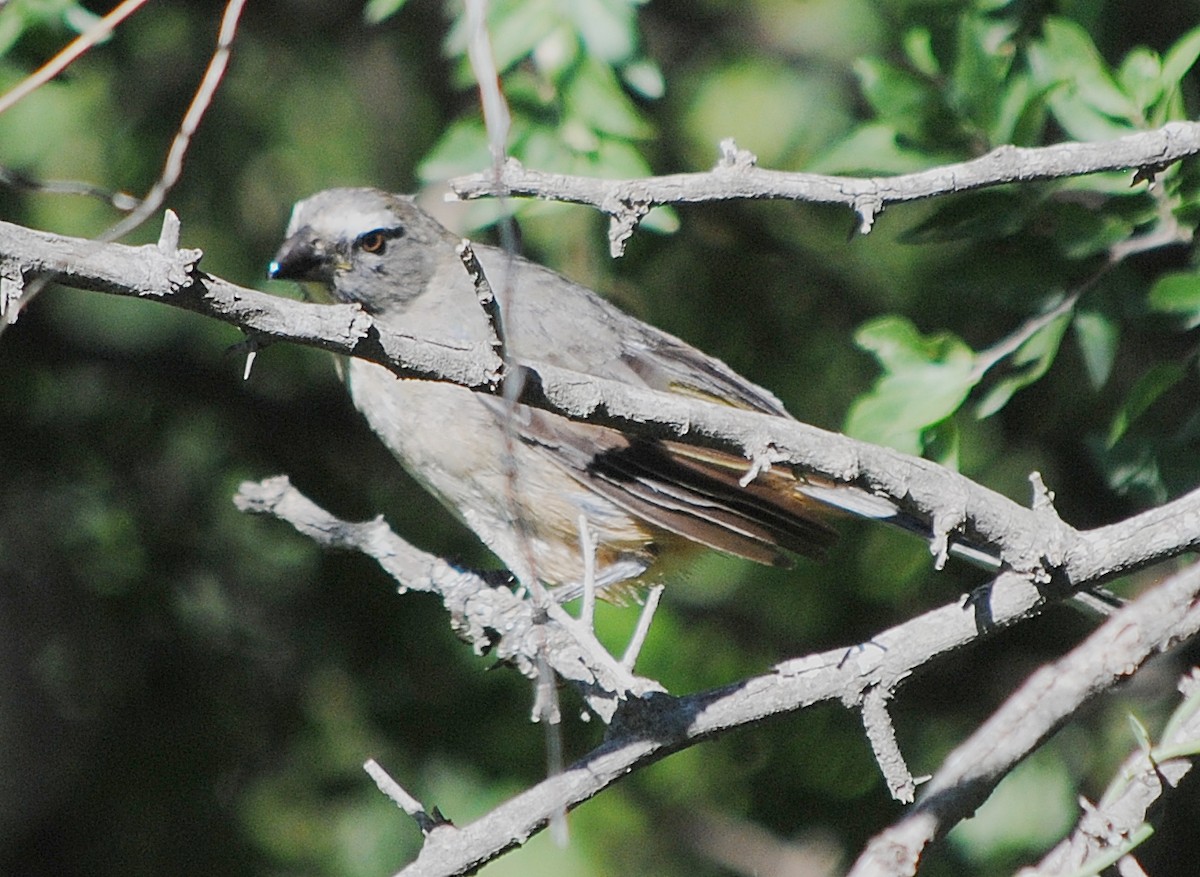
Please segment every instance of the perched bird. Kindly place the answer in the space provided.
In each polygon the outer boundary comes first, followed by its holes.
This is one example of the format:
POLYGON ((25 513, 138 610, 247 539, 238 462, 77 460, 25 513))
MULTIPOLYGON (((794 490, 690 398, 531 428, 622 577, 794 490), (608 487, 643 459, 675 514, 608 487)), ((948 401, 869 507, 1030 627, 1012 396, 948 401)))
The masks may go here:
MULTIPOLYGON (((401 379, 377 364, 352 358, 346 375, 355 405, 411 475, 461 519, 524 582, 533 577, 567 597, 578 593, 585 571, 580 522, 593 534, 594 585, 602 596, 619 597, 624 589, 657 580, 677 560, 701 545, 766 564, 787 565, 795 554, 819 558, 836 537, 828 522, 838 509, 906 525, 890 502, 854 487, 826 483, 778 466, 741 484, 750 464, 745 458, 671 441, 647 441, 607 427, 586 424, 442 382, 401 379)), ((406 197, 364 187, 324 190, 295 205, 285 240, 269 269, 270 278, 317 282, 337 301, 358 303, 379 321, 419 338, 456 344, 488 342, 493 329, 456 250, 460 240, 406 197)), ((589 290, 544 267, 493 247, 474 248, 494 291, 507 296, 504 325, 508 353, 513 360, 548 363, 593 376, 789 418, 776 397, 686 343, 627 314, 589 290)))

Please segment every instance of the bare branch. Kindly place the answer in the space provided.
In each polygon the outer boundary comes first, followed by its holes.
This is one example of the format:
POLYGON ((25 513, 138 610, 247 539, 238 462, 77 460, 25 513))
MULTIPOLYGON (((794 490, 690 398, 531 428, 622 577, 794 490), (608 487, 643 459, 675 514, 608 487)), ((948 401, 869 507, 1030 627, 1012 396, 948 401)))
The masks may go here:
MULTIPOLYGON (((789 419, 746 411, 678 394, 664 393, 580 374, 541 363, 522 363, 519 401, 575 419, 606 425, 646 437, 669 438, 737 453, 749 460, 770 459, 837 482, 856 484, 931 522, 934 531, 960 534, 973 545, 993 548, 1009 568, 1063 594, 1200 547, 1200 491, 1108 527, 1080 533, 1044 510, 1031 510, 933 462, 855 440, 789 419)), ((388 329, 354 306, 301 303, 236 286, 198 271, 199 250, 182 250, 170 256, 155 246, 132 247, 63 237, 0 222, 0 261, 5 261, 6 290, 17 285, 13 278, 43 275, 79 288, 154 298, 219 319, 254 335, 259 345, 269 339, 292 341, 383 364, 400 376, 450 381, 481 392, 495 392, 494 377, 503 365, 489 346, 436 344, 388 329)))
POLYGON ((178 180, 182 172, 184 157, 221 81, 228 63, 230 51, 245 0, 229 0, 222 17, 216 49, 170 147, 161 175, 138 206, 104 233, 101 237, 106 240, 116 240, 138 227, 159 210, 167 194, 178 180))
POLYGON ((924 791, 922 798, 903 818, 872 841, 850 872, 851 877, 886 877, 913 874, 924 848, 962 819, 972 814, 1010 769, 1052 733, 1083 704, 1121 680, 1134 674, 1147 659, 1170 649, 1200 632, 1200 565, 1194 565, 1147 592, 1117 612, 1080 645, 1058 661, 1038 669, 974 734, 947 757, 924 791))
POLYGON ((1083 814, 1075 830, 1033 868, 1020 871, 1017 877, 1044 877, 1048 875, 1073 874, 1090 869, 1094 874, 1114 862, 1148 836, 1147 823, 1152 809, 1191 772, 1200 750, 1200 670, 1194 669, 1180 681, 1179 689, 1185 699, 1169 722, 1160 742, 1151 750, 1139 747, 1114 774, 1114 779, 1099 802, 1095 806, 1082 799, 1083 814))
POLYGON ((405 588, 441 594, 459 635, 480 650, 506 661, 531 678, 538 678, 538 662, 545 660, 568 681, 578 685, 601 717, 612 720, 607 741, 585 758, 467 826, 433 832, 418 859, 405 874, 465 874, 549 824, 557 813, 581 803, 637 768, 680 749, 776 715, 835 700, 853 708, 864 708, 868 697, 890 697, 916 668, 1034 613, 1046 601, 1026 579, 1007 573, 992 583, 986 616, 977 604, 957 601, 909 620, 849 649, 839 648, 782 662, 766 674, 712 691, 676 698, 656 689, 654 683, 628 676, 556 605, 549 613, 468 571, 455 568, 399 539, 381 520, 356 525, 335 519, 293 489, 284 477, 243 485, 236 502, 243 510, 277 516, 325 546, 359 550, 372 557, 405 588))
POLYGON ((891 693, 871 688, 862 695, 861 709, 864 727, 876 759, 893 798, 902 803, 913 803, 916 791, 916 781, 909 770, 899 746, 892 721, 887 708, 888 698, 891 693))
POLYGON ((677 174, 641 179, 607 180, 531 171, 510 158, 498 175, 495 169, 449 181, 453 192, 462 200, 496 196, 531 197, 590 205, 613 217, 610 239, 616 256, 621 254, 623 240, 649 208, 656 205, 742 199, 784 199, 849 206, 860 216, 860 232, 868 233, 877 214, 888 205, 1015 182, 1057 179, 1106 171, 1156 169, 1200 153, 1200 123, 1171 122, 1158 129, 1098 143, 1066 143, 1034 148, 1003 146, 973 160, 890 177, 855 178, 759 169, 751 154, 736 149, 729 140, 722 144, 722 158, 710 172, 677 174))
POLYGON ((116 26, 143 5, 147 0, 125 0, 80 35, 40 68, 0 98, 0 113, 4 112, 28 95, 57 76, 95 44, 108 37, 116 26))
POLYGON ((558 606, 539 607, 469 570, 460 569, 418 549, 396 536, 381 518, 367 523, 350 523, 336 519, 295 490, 284 475, 257 483, 242 483, 234 502, 242 511, 278 517, 326 548, 354 549, 374 558, 402 589, 436 593, 449 611, 453 630, 479 654, 487 654, 510 664, 528 678, 539 680, 539 661, 546 660, 561 678, 579 687, 595 713, 608 722, 621 699, 661 689, 655 682, 635 677, 619 665, 590 634, 558 606))
MULTIPOLYGON (((630 676, 558 605, 540 606, 408 547, 381 524, 347 525, 306 506, 283 483, 244 490, 243 502, 285 518, 323 543, 369 551, 408 587, 435 589, 442 594, 463 637, 534 676, 538 660, 552 660, 555 672, 583 687, 599 710, 614 718, 609 742, 579 764, 463 829, 434 831, 412 873, 424 873, 429 862, 453 859, 469 868, 522 841, 564 807, 576 805, 639 765, 716 734, 826 699, 861 706, 870 690, 888 698, 915 667, 1040 610, 1051 596, 1036 585, 1036 571, 1066 591, 1183 551, 1200 543, 1200 491, 1113 526, 1081 534, 1059 521, 1044 501, 1028 510, 930 462, 846 439, 784 418, 758 415, 531 364, 521 401, 637 432, 738 449, 749 459, 771 460, 864 486, 937 518, 959 520, 972 537, 1001 548, 1015 572, 1001 574, 980 599, 948 605, 884 632, 848 653, 841 649, 780 664, 773 673, 722 690, 678 699, 650 693, 654 684, 630 676), (1042 565, 1047 554, 1063 558, 1056 570, 1042 565)), ((454 349, 388 332, 355 307, 303 304, 234 286, 197 271, 198 251, 170 251, 176 232, 169 222, 160 246, 131 247, 60 237, 0 223, 0 257, 24 276, 46 276, 89 289, 152 297, 224 320, 264 339, 292 340, 387 364, 400 375, 447 379, 487 390, 498 361, 492 349, 454 349)), ((926 805, 904 829, 931 820, 923 830, 932 837, 940 824, 926 805)))
POLYGON ((422 805, 397 782, 373 759, 368 759, 362 767, 371 777, 381 791, 417 823, 423 834, 427 835, 440 825, 447 824, 439 816, 429 814, 422 805))
MULTIPOLYGON (((411 875, 468 873, 545 827, 561 812, 590 798, 635 769, 678 750, 774 716, 833 699, 862 709, 874 745, 900 757, 890 730, 880 730, 878 711, 914 669, 987 633, 1007 626, 1034 611, 1042 598, 1020 577, 1002 574, 993 585, 987 624, 982 623, 975 606, 956 602, 903 623, 850 650, 836 649, 778 664, 772 673, 708 692, 676 698, 644 687, 637 697, 611 700, 613 721, 607 741, 583 759, 462 828, 443 827, 431 833, 417 860, 401 873, 411 875)), ((995 782, 1087 699, 1134 672, 1147 657, 1200 630, 1200 609, 1193 604, 1200 587, 1200 566, 1151 591, 1103 626, 1089 641, 1061 661, 1036 673, 1021 691, 948 760, 921 803, 879 843, 912 855, 953 822, 970 814, 995 782)), ((595 691, 594 670, 612 665, 580 649, 576 634, 558 617, 539 617, 532 603, 406 545, 380 521, 349 525, 323 513, 280 478, 257 485, 243 485, 240 506, 277 515, 325 545, 354 548, 375 557, 406 588, 438 591, 447 602, 460 634, 535 677, 537 660, 551 660, 558 672, 566 665, 573 681, 595 691)))

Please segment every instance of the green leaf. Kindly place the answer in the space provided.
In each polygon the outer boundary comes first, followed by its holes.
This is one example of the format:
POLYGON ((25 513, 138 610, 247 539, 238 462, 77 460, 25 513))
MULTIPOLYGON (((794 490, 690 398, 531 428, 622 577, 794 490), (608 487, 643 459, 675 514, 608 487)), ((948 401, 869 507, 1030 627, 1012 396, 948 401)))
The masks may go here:
POLYGON ((620 73, 623 82, 643 97, 649 99, 659 99, 665 94, 665 82, 661 71, 657 65, 648 60, 640 60, 622 67, 620 73))
POLYGON ((1164 503, 1169 496, 1156 449, 1152 443, 1142 441, 1118 442, 1112 447, 1102 446, 1094 451, 1109 487, 1120 496, 1137 496, 1143 501, 1155 504, 1164 503))
POLYGON ((610 67, 588 57, 580 64, 565 89, 563 103, 566 122, 579 122, 596 132, 623 138, 636 139, 647 138, 653 134, 653 130, 621 87, 610 67))
POLYGON ((1094 389, 1099 389, 1107 382, 1112 370, 1119 338, 1119 328, 1116 322, 1100 312, 1081 310, 1076 312, 1072 325, 1077 343, 1091 384, 1094 389))
POLYGON ((988 132, 989 141, 994 144, 1039 145, 1047 111, 1048 89, 1035 89, 1031 78, 1026 72, 1016 72, 1009 77, 993 122, 988 132))
POLYGON ((1135 47, 1126 56, 1117 72, 1117 80, 1121 88, 1131 97, 1143 116, 1147 116, 1150 110, 1162 97, 1164 86, 1162 75, 1162 64, 1158 54, 1145 47, 1135 47))
POLYGON ((1142 121, 1141 111, 1117 85, 1087 32, 1071 20, 1051 16, 1043 22, 1042 40, 1029 43, 1026 53, 1037 87, 1050 89, 1049 104, 1058 122, 1076 140, 1108 140, 1131 133, 1142 121))
POLYGON ((932 44, 932 35, 929 29, 924 27, 915 27, 909 29, 903 34, 902 41, 903 50, 909 62, 918 72, 932 80, 936 80, 942 76, 941 66, 934 52, 932 44))
POLYGON ((924 452, 926 457, 953 471, 960 470, 961 432, 955 419, 950 417, 928 428, 923 434, 924 452))
POLYGON ((1152 286, 1147 297, 1147 303, 1150 309, 1156 312, 1183 316, 1189 329, 1200 324, 1200 273, 1193 271, 1178 271, 1162 275, 1152 286))
MULTIPOLYGON (((492 5, 488 17, 488 33, 497 70, 504 73, 518 62, 530 56, 544 39, 551 35, 562 22, 562 14, 553 0, 511 0, 492 5)), ((462 47, 464 54, 466 44, 464 40, 462 47)), ((463 37, 470 38, 464 32, 463 37)))
MULTIPOLYGON (((534 49, 532 57, 540 76, 529 78, 537 80, 539 95, 537 104, 546 104, 546 80, 556 85, 564 80, 573 66, 577 63, 583 48, 576 34, 569 24, 563 22, 545 35, 534 49)), ((506 79, 506 83, 513 75, 517 71, 512 71, 506 79)))
POLYGON ((574 24, 587 50, 589 56, 609 64, 615 64, 631 58, 636 50, 637 40, 636 18, 633 7, 625 0, 572 0, 562 5, 562 11, 574 24))
POLYGON ((966 14, 959 21, 956 61, 948 88, 950 105, 981 129, 988 130, 993 126, 1001 103, 1006 79, 1013 61, 1014 51, 1011 41, 1013 26, 1010 22, 966 14))
POLYGON ((492 159, 486 131, 479 116, 468 116, 452 122, 418 166, 417 171, 419 178, 428 182, 442 181, 458 175, 476 172, 491 166, 492 159))
POLYGON ((611 179, 644 177, 650 175, 650 169, 640 151, 630 142, 606 137, 601 142, 597 151, 588 158, 587 167, 581 171, 586 175, 611 179))
POLYGON ((973 351, 958 338, 948 333, 924 337, 907 318, 889 315, 875 319, 860 327, 854 338, 858 346, 874 355, 885 371, 874 387, 856 400, 848 414, 845 429, 849 435, 916 454, 924 450, 927 430, 945 420, 959 408, 977 381, 973 351))
POLYGON ((1028 199, 1016 191, 995 189, 966 194, 942 200, 929 216, 916 226, 904 232, 900 237, 903 242, 913 244, 1004 238, 1016 233, 1026 225, 1030 211, 1028 199))
POLYGON ((1114 417, 1106 441, 1106 447, 1111 449, 1135 421, 1145 413, 1157 399, 1179 382, 1186 373, 1186 366, 1179 362, 1167 362, 1154 365, 1137 381, 1123 404, 1114 417))
POLYGON ((1154 748, 1148 728, 1145 725, 1137 716, 1132 713, 1128 713, 1127 718, 1135 739, 1142 753, 1149 756, 1154 748))
POLYGON ((408 0, 368 0, 363 10, 363 17, 369 24, 378 24, 400 11, 408 0))
POLYGON ((1126 219, 1111 212, 1101 212, 1071 200, 1056 200, 1049 203, 1042 218, 1053 230, 1053 239, 1063 255, 1072 260, 1080 260, 1099 254, 1106 254, 1114 244, 1126 240, 1132 235, 1133 227, 1126 219))
POLYGON ((1189 31, 1172 45, 1166 52, 1162 60, 1161 71, 1163 86, 1169 89, 1176 88, 1184 76, 1195 64, 1200 54, 1200 26, 1189 31))
POLYGON ((677 212, 671 206, 659 206, 651 209, 640 224, 639 228, 659 234, 673 234, 678 231, 681 226, 681 221, 677 212))
POLYGON ((972 364, 974 355, 970 348, 954 335, 945 332, 927 336, 921 334, 912 322, 905 317, 897 315, 884 315, 864 323, 855 334, 855 344, 873 355, 887 371, 930 362, 954 364, 972 364))
POLYGON ((880 120, 887 122, 900 134, 915 139, 924 139, 928 117, 943 110, 940 96, 933 84, 901 68, 882 60, 873 58, 862 58, 855 61, 853 67, 858 78, 863 95, 880 120))
POLYGON ((976 416, 981 419, 988 417, 1000 410, 1017 391, 1039 380, 1048 370, 1055 358, 1066 328, 1070 321, 1070 314, 1063 315, 1041 327, 1022 343, 1010 358, 1011 373, 1007 374, 987 392, 976 408, 976 416))
POLYGON ((806 169, 815 173, 862 175, 907 173, 928 168, 937 162, 937 157, 918 150, 901 146, 897 129, 886 123, 873 122, 860 125, 826 152, 809 163, 806 169))

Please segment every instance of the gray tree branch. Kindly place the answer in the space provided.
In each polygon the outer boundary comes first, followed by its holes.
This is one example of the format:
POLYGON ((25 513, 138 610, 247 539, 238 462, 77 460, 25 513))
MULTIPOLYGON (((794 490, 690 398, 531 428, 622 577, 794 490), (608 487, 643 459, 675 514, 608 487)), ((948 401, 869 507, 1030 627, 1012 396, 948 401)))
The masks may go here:
MULTIPOLYGON (((728 689, 680 698, 657 694, 587 646, 564 613, 545 618, 522 617, 533 607, 477 578, 466 580, 457 616, 473 643, 494 645, 491 630, 521 631, 500 644, 504 657, 520 667, 552 652, 545 644, 562 633, 563 653, 557 670, 609 705, 613 722, 608 743, 575 766, 537 786, 468 827, 434 829, 411 873, 462 873, 526 838, 554 813, 581 802, 636 767, 725 730, 834 697, 860 710, 869 691, 886 701, 913 669, 980 636, 1039 611, 1049 599, 1196 548, 1200 540, 1200 491, 1108 527, 1081 533, 1062 522, 1046 501, 1028 509, 932 463, 795 422, 599 380, 536 363, 524 363, 520 401, 570 416, 649 436, 666 436, 738 452, 757 465, 790 465, 838 481, 860 485, 935 523, 935 536, 955 532, 996 550, 1008 567, 981 596, 912 619, 858 647, 799 658, 728 689)), ((198 270, 199 250, 180 250, 169 222, 159 246, 133 247, 75 239, 0 223, 0 266, 7 299, 16 301, 28 281, 47 279, 102 292, 152 298, 236 325, 259 345, 280 339, 381 362, 401 376, 453 381, 483 392, 503 392, 503 370, 494 350, 451 347, 388 331, 354 306, 305 304, 236 286, 198 270)), ((383 538, 390 558, 398 549, 377 530, 351 533, 343 524, 307 530, 364 550, 383 538)), ((971 810, 970 795, 945 793, 930 836, 971 810)), ((460 573, 419 558, 402 583, 451 580, 460 573)), ((984 728, 993 748, 1015 763, 1026 751, 989 725, 984 728)), ((948 774, 946 790, 960 782, 977 791, 977 779, 948 774)), ((906 825, 932 817, 926 805, 906 825)))
MULTIPOLYGON (((458 633, 478 650, 508 661, 530 677, 536 676, 537 657, 544 654, 558 673, 580 686, 590 703, 608 704, 611 723, 604 743, 563 772, 549 778, 464 827, 442 826, 431 831, 417 860, 400 873, 407 875, 467 874, 545 827, 555 815, 588 800, 632 771, 677 751, 714 737, 823 702, 835 701, 864 712, 864 720, 879 724, 878 708, 916 669, 981 637, 1009 626, 1036 611, 1046 600, 1025 578, 1010 573, 999 576, 990 588, 988 622, 983 624, 978 603, 956 601, 885 630, 864 643, 800 657, 778 664, 765 674, 710 691, 675 697, 640 679, 632 690, 608 662, 586 648, 577 628, 560 616, 540 617, 535 605, 405 543, 380 520, 355 525, 333 517, 296 491, 283 477, 242 485, 236 501, 244 510, 275 516, 326 546, 358 550, 377 560, 406 589, 432 591, 443 598, 458 633)), ((995 751, 992 763, 1015 763, 1026 753, 1019 741, 1002 734, 990 739, 995 751)), ((900 758, 898 747, 888 746, 893 757, 900 758)))
POLYGON ((1114 773, 1114 778, 1096 805, 1081 798, 1081 817, 1074 831, 1033 867, 1019 871, 1017 877, 1045 877, 1075 874, 1089 868, 1095 873, 1128 854, 1149 835, 1147 822, 1152 818, 1152 809, 1177 788, 1194 766, 1200 751, 1200 670, 1194 668, 1181 679, 1178 688, 1184 699, 1168 723, 1158 745, 1140 745, 1114 773))
POLYGON ((1158 129, 1098 143, 1064 143, 1041 147, 1001 146, 976 159, 897 176, 856 178, 758 168, 754 154, 738 149, 731 139, 722 142, 718 164, 709 172, 675 174, 641 179, 611 180, 547 173, 525 168, 510 158, 499 172, 492 170, 450 180, 452 190, 462 200, 500 196, 529 197, 590 205, 611 216, 610 243, 614 257, 622 253, 627 240, 647 212, 657 205, 741 199, 783 199, 848 206, 859 216, 859 231, 869 233, 878 214, 888 205, 978 189, 1008 183, 1056 179, 1106 171, 1136 169, 1139 178, 1152 179, 1155 173, 1175 161, 1200 154, 1200 122, 1171 122, 1158 129))
MULTIPOLYGON (((605 380, 540 363, 522 362, 519 401, 578 420, 609 425, 641 436, 671 438, 739 453, 755 465, 787 465, 839 482, 859 485, 931 523, 934 541, 957 533, 979 547, 993 548, 1008 568, 1066 592, 1178 555, 1200 545, 1200 490, 1114 525, 1082 533, 1062 522, 1049 505, 1029 509, 933 462, 782 418, 605 380)), ((392 331, 355 306, 303 303, 237 286, 198 270, 200 251, 149 245, 135 247, 71 238, 0 222, 0 262, 7 285, 17 286, 37 276, 84 289, 155 299, 236 325, 260 346, 273 341, 290 341, 381 363, 403 377, 451 381, 481 392, 503 393, 503 362, 488 345, 451 346, 392 331)))
POLYGON ((1120 681, 1133 675, 1149 658, 1166 651, 1200 633, 1200 565, 1194 565, 1159 584, 1117 612, 1080 645, 1054 663, 1039 668, 978 730, 947 757, 916 804, 904 817, 873 840, 850 871, 850 877, 890 877, 915 874, 924 847, 978 807, 1014 765, 1050 735, 1081 706, 1120 681))

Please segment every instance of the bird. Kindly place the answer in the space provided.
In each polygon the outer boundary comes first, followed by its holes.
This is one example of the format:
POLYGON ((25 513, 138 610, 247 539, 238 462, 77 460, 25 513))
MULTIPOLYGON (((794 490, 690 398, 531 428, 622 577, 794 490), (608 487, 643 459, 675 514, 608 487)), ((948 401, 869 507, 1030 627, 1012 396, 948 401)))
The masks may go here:
MULTIPOLYGON (((927 532, 927 526, 905 517, 891 501, 856 486, 834 483, 788 467, 772 467, 746 478, 751 462, 734 454, 675 441, 641 438, 607 426, 572 421, 556 414, 444 382, 401 378, 379 364, 351 357, 344 372, 355 407, 412 477, 473 531, 520 582, 537 581, 562 601, 592 586, 600 597, 619 601, 669 577, 703 549, 711 549, 773 566, 791 566, 797 556, 821 559, 837 538, 833 520, 848 513, 927 532)), ((414 337, 457 346, 489 342, 495 331, 457 249, 462 240, 419 207, 414 197, 370 188, 334 188, 313 195, 295 204, 284 240, 268 269, 270 279, 300 281, 328 300, 357 304, 383 325, 414 337)), ((792 417, 774 395, 687 343, 627 313, 589 289, 544 266, 496 247, 472 247, 493 289, 504 298, 504 341, 509 360, 551 364, 586 375, 786 418, 792 417)))

